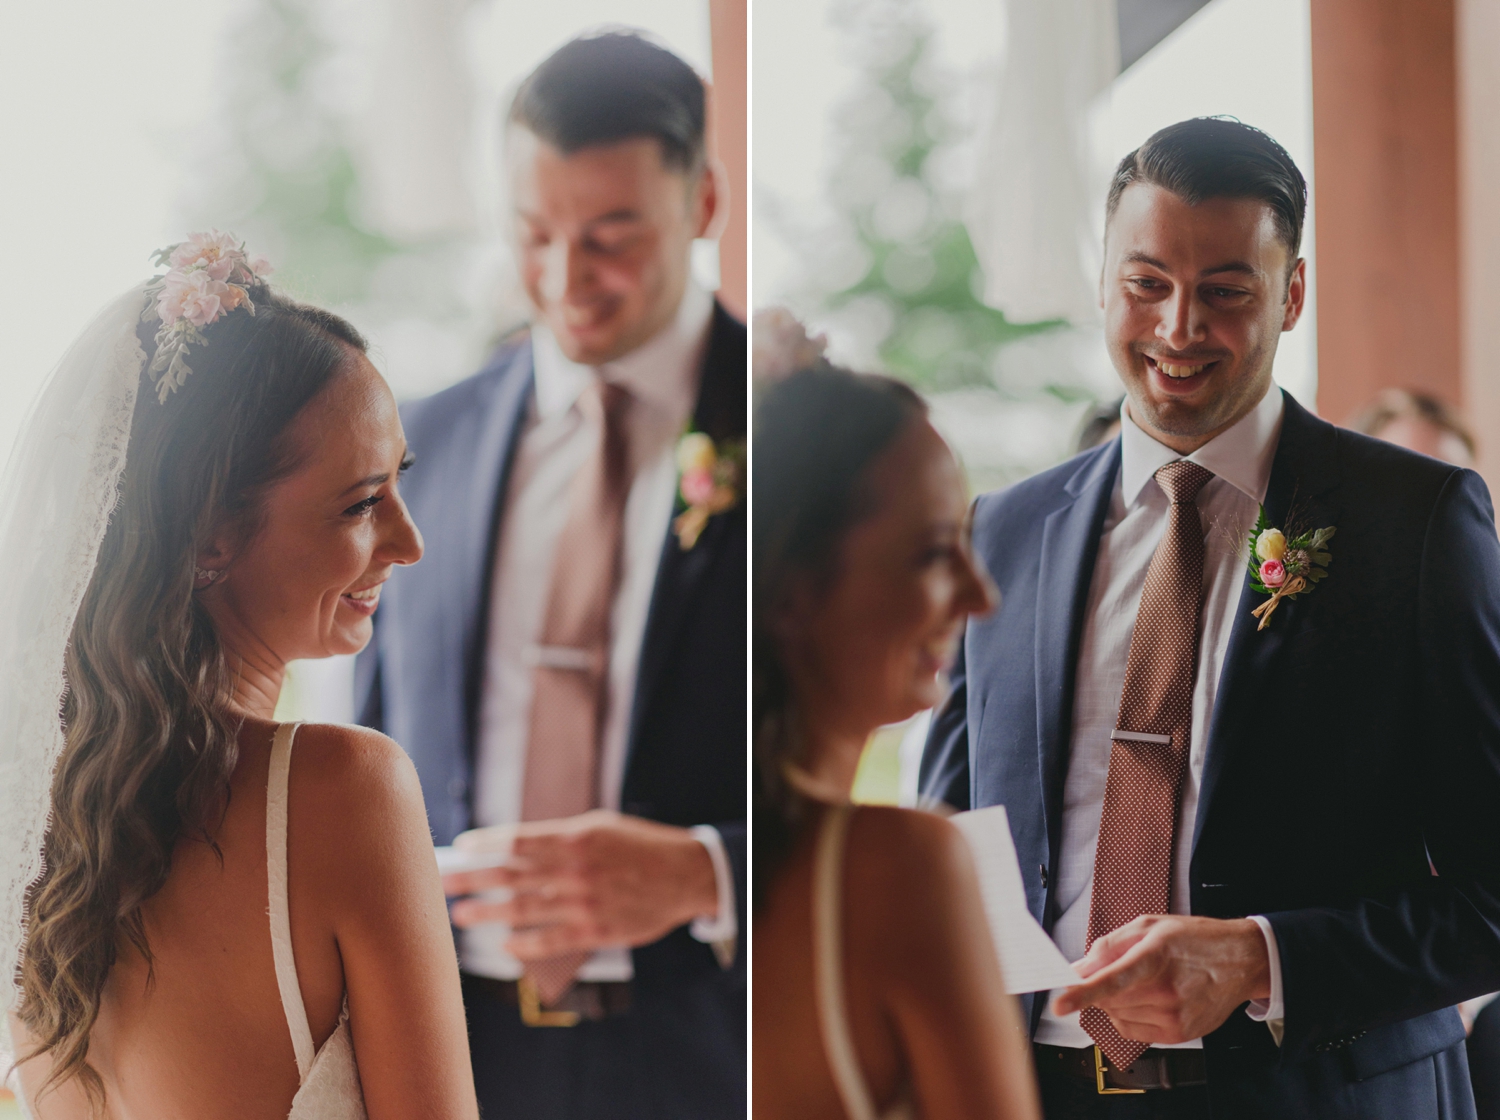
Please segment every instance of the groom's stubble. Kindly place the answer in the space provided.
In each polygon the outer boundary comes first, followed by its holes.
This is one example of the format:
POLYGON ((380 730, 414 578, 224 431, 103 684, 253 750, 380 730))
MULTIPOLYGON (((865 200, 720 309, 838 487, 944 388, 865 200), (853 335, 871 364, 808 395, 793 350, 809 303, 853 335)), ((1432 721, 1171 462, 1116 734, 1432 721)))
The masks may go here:
POLYGON ((1306 275, 1301 260, 1289 263, 1290 250, 1278 232, 1270 206, 1250 198, 1208 198, 1194 205, 1150 182, 1137 182, 1126 189, 1107 229, 1101 292, 1107 348, 1127 391, 1131 418, 1160 442, 1189 455, 1254 409, 1271 385, 1272 367, 1280 334, 1294 326, 1301 313, 1306 275))
POLYGON ((665 163, 659 143, 651 137, 633 137, 565 153, 516 124, 507 130, 505 157, 515 213, 517 254, 522 282, 537 317, 546 323, 569 360, 595 366, 620 358, 655 336, 673 318, 690 277, 692 241, 710 231, 719 205, 714 175, 707 168, 677 169, 665 163))

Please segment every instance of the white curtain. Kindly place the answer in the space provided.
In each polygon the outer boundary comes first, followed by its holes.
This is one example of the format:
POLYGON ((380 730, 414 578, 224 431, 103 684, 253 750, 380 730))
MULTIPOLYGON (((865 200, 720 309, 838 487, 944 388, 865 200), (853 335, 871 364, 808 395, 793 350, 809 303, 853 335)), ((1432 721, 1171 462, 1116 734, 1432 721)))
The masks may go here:
POLYGON ((1083 324, 1096 320, 1099 256, 1093 211, 1103 200, 1092 170, 1088 138, 1088 106, 1110 84, 1120 71, 1116 0, 1007 0, 1006 57, 988 123, 980 137, 975 180, 966 203, 965 218, 985 278, 984 299, 1016 323, 1061 318, 1083 324))
POLYGON ((465 22, 472 0, 383 0, 368 14, 385 22, 374 59, 374 91, 360 125, 362 182, 367 215, 380 231, 401 241, 472 232, 477 222, 470 169, 474 96, 464 44, 465 22))

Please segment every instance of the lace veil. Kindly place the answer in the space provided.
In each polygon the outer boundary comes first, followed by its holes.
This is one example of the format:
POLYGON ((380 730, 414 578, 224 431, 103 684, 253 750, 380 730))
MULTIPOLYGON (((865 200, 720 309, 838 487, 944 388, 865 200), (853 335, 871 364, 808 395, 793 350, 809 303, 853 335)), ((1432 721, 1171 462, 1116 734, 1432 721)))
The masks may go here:
POLYGON ((0 971, 4 1004, 0 1011, 0 1051, 10 1049, 3 1011, 14 1007, 19 990, 15 981, 23 938, 25 893, 42 869, 42 847, 49 814, 51 777, 64 742, 60 721, 66 646, 117 498, 145 355, 134 333, 147 299, 143 283, 106 307, 70 347, 33 404, 0 480, 0 709, 0 971))

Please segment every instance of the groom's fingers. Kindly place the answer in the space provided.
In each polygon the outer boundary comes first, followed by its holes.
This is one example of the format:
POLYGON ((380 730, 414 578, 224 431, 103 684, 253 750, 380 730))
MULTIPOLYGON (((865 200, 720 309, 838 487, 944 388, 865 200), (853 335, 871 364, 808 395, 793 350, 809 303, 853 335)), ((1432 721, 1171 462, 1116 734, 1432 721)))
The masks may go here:
POLYGON ((1136 985, 1157 971, 1158 963, 1148 948, 1139 941, 1111 964, 1101 967, 1084 983, 1066 989, 1054 1002, 1055 1013, 1065 1015, 1090 1006, 1103 1006, 1104 1002, 1136 985))
POLYGON ((1081 978, 1088 979, 1106 966, 1115 962, 1144 938, 1151 928, 1151 917, 1140 917, 1096 940, 1085 957, 1074 966, 1081 978))
POLYGON ((450 905, 450 916, 454 924, 461 928, 492 922, 502 922, 513 927, 559 923, 588 924, 591 919, 591 912, 577 891, 528 891, 518 892, 506 900, 464 898, 450 905))

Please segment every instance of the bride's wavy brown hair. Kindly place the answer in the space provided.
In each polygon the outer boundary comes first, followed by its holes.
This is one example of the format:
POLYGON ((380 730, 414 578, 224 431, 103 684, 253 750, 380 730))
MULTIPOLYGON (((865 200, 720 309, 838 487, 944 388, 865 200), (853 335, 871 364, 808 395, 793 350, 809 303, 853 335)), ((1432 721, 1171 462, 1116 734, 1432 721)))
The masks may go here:
MULTIPOLYGON (((193 372, 162 404, 144 369, 117 503, 71 635, 66 657, 65 744, 53 778, 44 872, 29 890, 18 1016, 53 1067, 43 1089, 77 1077, 97 1107, 103 1104, 103 1083, 88 1061, 89 1041, 109 971, 127 943, 151 962, 141 907, 165 883, 179 842, 214 843, 227 806, 240 720, 231 710, 233 675, 210 619, 194 595, 195 560, 214 534, 227 530, 243 541, 257 533, 260 502, 269 487, 299 467, 303 450, 285 438, 291 422, 367 344, 346 321, 259 285, 251 289, 256 312, 233 311, 205 330, 206 342, 186 355, 193 372)), ((155 322, 138 329, 150 366, 155 322)))

